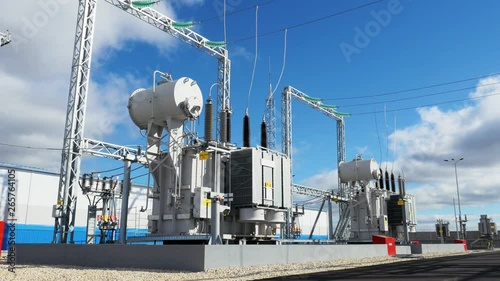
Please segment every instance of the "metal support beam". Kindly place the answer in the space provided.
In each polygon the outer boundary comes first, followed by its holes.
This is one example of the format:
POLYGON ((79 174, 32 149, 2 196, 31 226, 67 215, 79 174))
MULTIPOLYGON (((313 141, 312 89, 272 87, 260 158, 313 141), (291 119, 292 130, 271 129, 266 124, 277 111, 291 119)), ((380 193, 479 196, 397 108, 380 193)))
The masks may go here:
POLYGON ((80 0, 78 8, 77 23, 70 83, 66 118, 59 185, 58 192, 57 203, 58 207, 61 211, 61 216, 55 218, 54 234, 52 243, 67 243, 69 237, 69 242, 73 244, 73 228, 75 221, 76 197, 75 190, 79 182, 79 177, 81 157, 82 152, 81 148, 83 137, 87 96, 90 73, 95 16, 96 12, 96 0, 80 0))
MULTIPOLYGON (((69 93, 62 156, 59 188, 57 202, 57 207, 60 213, 55 219, 53 243, 67 243, 68 237, 73 244, 73 230, 75 215, 75 187, 78 183, 80 167, 88 87, 89 82, 96 9, 96 0, 79 0, 76 31, 69 93)), ((230 111, 230 62, 225 44, 218 44, 209 40, 188 28, 175 26, 175 21, 151 8, 136 8, 132 6, 131 1, 123 0, 103 0, 192 46, 218 58, 219 109, 230 111)), ((10 39, 10 34, 2 37, 2 46, 6 41, 3 37, 10 39)), ((100 154, 99 150, 91 152, 96 155, 100 154)), ((106 151, 105 155, 113 154, 106 151)))
POLYGON ((272 150, 276 150, 276 115, 275 100, 273 96, 271 84, 270 84, 268 97, 266 100, 266 108, 264 116, 264 119, 266 123, 267 146, 268 148, 272 150))
POLYGON ((95 156, 102 157, 110 159, 119 160, 124 160, 126 159, 144 165, 148 164, 146 157, 146 152, 141 150, 119 145, 104 142, 85 138, 82 145, 82 152, 88 154, 95 156))
MULTIPOLYGON (((225 44, 215 44, 209 40, 191 29, 177 26, 175 21, 169 17, 149 7, 145 8, 136 8, 129 1, 123 0, 103 0, 106 2, 122 10, 175 37, 194 48, 199 49, 210 55, 218 58, 218 74, 217 78, 218 90, 218 117, 223 110, 230 114, 232 109, 230 102, 230 74, 231 64, 225 44)), ((220 140, 220 120, 217 118, 217 140, 220 140)))
POLYGON ((297 184, 292 184, 292 192, 298 194, 306 195, 316 197, 321 197, 330 196, 331 192, 329 191, 318 189, 297 184))
POLYGON ((124 161, 124 172, 122 190, 122 199, 121 214, 120 221, 119 244, 126 244, 127 228, 128 211, 129 199, 131 183, 130 179, 131 167, 131 161, 124 161))
POLYGON ((312 239, 313 234, 318 221, 323 209, 326 199, 326 197, 322 202, 322 203, 319 210, 314 223, 311 229, 311 230, 310 234, 308 238, 309 240, 312 239))
POLYGON ((327 198, 326 200, 328 200, 328 236, 328 240, 332 240, 333 238, 333 217, 332 202, 331 198, 327 198))
MULTIPOLYGON (((341 161, 345 161, 345 131, 344 118, 345 114, 340 113, 335 110, 335 106, 324 105, 320 99, 313 98, 298 90, 288 85, 284 90, 282 96, 282 129, 283 135, 282 140, 283 152, 291 158, 292 154, 292 108, 291 101, 292 97, 322 113, 328 117, 336 120, 337 130, 336 128, 337 142, 337 168, 341 161)), ((348 203, 349 195, 346 184, 341 183, 339 178, 338 185, 338 196, 343 199, 339 201, 339 221, 333 235, 333 239, 342 240, 346 240, 348 237, 348 222, 350 218, 348 208, 349 210, 348 203)))

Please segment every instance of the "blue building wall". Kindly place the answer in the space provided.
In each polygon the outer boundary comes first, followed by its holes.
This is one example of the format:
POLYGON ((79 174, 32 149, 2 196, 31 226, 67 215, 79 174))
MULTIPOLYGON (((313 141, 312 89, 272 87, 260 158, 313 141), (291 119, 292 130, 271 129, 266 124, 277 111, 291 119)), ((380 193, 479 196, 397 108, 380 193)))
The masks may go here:
MULTIPOLYGON (((16 224, 15 229, 15 240, 16 244, 47 244, 52 242, 53 236, 54 226, 43 225, 21 224, 16 224)), ((74 232, 74 244, 85 244, 86 228, 84 227, 75 227, 74 232)), ((2 250, 8 250, 8 237, 10 233, 10 229, 7 223, 5 226, 2 244, 2 250)), ((134 236, 143 236, 147 233, 147 229, 128 229, 127 233, 127 237, 134 236)), ((115 239, 113 240, 118 240, 119 234, 119 228, 115 233, 115 239)), ((96 243, 98 243, 99 239, 97 236, 96 243)), ((110 239, 111 232, 108 236, 108 239, 110 239)))

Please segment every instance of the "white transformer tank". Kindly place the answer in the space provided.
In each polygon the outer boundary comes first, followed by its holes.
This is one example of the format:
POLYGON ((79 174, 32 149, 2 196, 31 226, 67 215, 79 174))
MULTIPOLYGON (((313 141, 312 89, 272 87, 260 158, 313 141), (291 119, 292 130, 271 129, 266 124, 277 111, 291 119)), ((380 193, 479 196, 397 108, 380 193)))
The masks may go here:
POLYGON ((149 120, 153 120, 154 124, 161 127, 167 127, 166 120, 170 118, 177 121, 193 120, 199 116, 202 110, 203 104, 201 91, 195 80, 184 77, 177 80, 171 81, 161 81, 159 85, 152 89, 139 89, 133 92, 129 99, 128 108, 131 118, 136 125, 141 129, 147 129, 149 120))
POLYGON ((361 181, 368 181, 378 179, 379 175, 379 166, 375 160, 376 159, 370 159, 366 160, 355 160, 348 162, 343 162, 343 161, 339 163, 339 176, 342 183, 345 183, 361 181))

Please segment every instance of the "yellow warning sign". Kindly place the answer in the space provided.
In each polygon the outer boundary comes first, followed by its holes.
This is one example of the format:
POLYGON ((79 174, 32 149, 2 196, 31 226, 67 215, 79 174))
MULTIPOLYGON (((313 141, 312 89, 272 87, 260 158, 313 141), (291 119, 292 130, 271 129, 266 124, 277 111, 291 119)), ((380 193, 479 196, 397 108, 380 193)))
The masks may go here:
POLYGON ((63 200, 58 200, 57 203, 57 205, 63 205, 63 200))
POLYGON ((209 152, 205 151, 203 151, 199 153, 199 159, 202 160, 208 160, 209 158, 209 152))
POLYGON ((267 181, 265 183, 265 187, 268 188, 272 188, 272 183, 267 181))
POLYGON ((211 204, 211 199, 204 199, 203 203, 205 207, 206 206, 210 206, 211 204))
POLYGON ((404 204, 404 200, 398 200, 398 206, 403 206, 404 204))

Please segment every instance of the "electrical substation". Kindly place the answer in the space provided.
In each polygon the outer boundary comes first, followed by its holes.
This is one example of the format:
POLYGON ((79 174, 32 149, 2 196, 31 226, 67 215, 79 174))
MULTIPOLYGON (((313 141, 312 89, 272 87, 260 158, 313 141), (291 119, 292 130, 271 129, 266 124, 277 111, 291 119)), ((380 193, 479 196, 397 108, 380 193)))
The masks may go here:
MULTIPOLYGON (((250 141, 250 116, 246 113, 243 120, 243 133, 232 130, 234 112, 231 103, 231 78, 231 60, 225 42, 211 41, 189 28, 189 24, 177 22, 140 1, 102 0, 183 42, 208 54, 208 59, 216 59, 219 65, 215 72, 217 93, 213 98, 210 90, 200 88, 195 77, 176 77, 160 69, 155 71, 151 83, 130 93, 128 108, 130 121, 145 133, 143 146, 136 148, 85 138, 84 133, 87 101, 90 75, 97 0, 79 0, 78 16, 58 192, 52 210, 54 229, 52 243, 19 245, 19 262, 39 264, 62 264, 103 267, 127 267, 198 270, 223 267, 299 262, 314 259, 319 261, 350 257, 371 257, 413 253, 414 247, 411 237, 417 230, 416 205, 419 199, 406 191, 406 181, 404 177, 378 164, 375 159, 362 159, 360 155, 346 156, 345 125, 349 115, 291 86, 286 86, 281 93, 281 124, 276 123, 275 100, 271 89, 265 104, 266 111, 260 127, 260 144, 252 145, 250 141), (336 158, 330 165, 338 170, 338 189, 328 191, 322 186, 304 186, 293 182, 292 135, 292 101, 297 101, 334 121, 336 158), (128 210, 132 186, 130 173, 132 163, 148 169, 148 186, 144 187, 146 205, 139 211, 147 214, 147 234, 131 235, 127 231, 128 211, 118 213, 117 209, 128 210), (94 174, 80 174, 80 166, 84 154, 123 162, 123 177, 100 177, 94 174), (304 213, 304 206, 294 201, 296 194, 318 199, 321 204, 310 233, 302 233, 297 222, 304 213), (79 193, 89 197, 85 245, 74 245, 76 205, 87 203, 75 200, 79 193), (313 239, 319 216, 326 211, 327 217, 326 239, 313 239), (243 135, 243 144, 232 143, 231 136, 236 133, 243 135), (281 126, 281 143, 277 145, 276 126, 281 126), (203 132, 196 129, 196 123, 204 123, 203 132), (338 208, 338 218, 334 218, 334 208, 338 208), (325 253, 318 256, 319 249, 325 253)), ((480 221, 481 239, 490 242, 496 230, 486 216, 480 221)), ((0 33, 2 47, 10 42, 10 33, 0 33)), ((439 250, 463 250, 463 244, 458 243, 439 250)))

